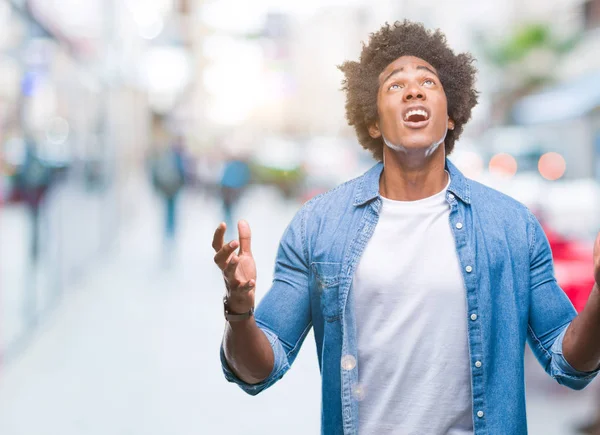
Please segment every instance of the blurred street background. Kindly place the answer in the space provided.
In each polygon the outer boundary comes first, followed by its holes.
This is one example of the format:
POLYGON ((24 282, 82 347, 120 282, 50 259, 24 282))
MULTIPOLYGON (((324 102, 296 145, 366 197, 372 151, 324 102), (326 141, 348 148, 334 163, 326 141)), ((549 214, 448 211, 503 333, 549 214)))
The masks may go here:
MULTIPOLYGON (((306 200, 364 172, 374 163, 346 124, 339 63, 359 56, 362 42, 384 23, 407 18, 444 31, 455 52, 471 51, 478 60, 480 103, 450 159, 468 176, 504 192, 527 204, 539 216, 552 246, 558 282, 580 311, 592 287, 592 246, 600 221, 600 0, 305 0, 299 3, 285 0, 0 0, 0 349, 0 435, 175 434, 319 434, 320 382, 313 338, 309 336, 292 370, 273 388, 253 399, 222 378, 218 353, 223 328, 222 279, 212 259, 211 236, 220 221, 249 220, 258 270, 258 300, 269 288, 278 241, 292 216, 306 200)), ((526 351, 528 428, 532 435, 570 435, 600 414, 600 380, 581 392, 568 391, 551 380, 526 351)))

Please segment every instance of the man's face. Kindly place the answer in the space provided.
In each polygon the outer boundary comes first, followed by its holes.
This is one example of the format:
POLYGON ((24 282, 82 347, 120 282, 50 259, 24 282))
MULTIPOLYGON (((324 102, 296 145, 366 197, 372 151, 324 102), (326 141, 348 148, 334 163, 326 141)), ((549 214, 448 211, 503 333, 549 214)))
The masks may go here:
POLYGON ((419 58, 411 56, 403 56, 388 65, 379 76, 379 87, 377 103, 379 119, 369 129, 370 135, 375 138, 384 136, 388 143, 407 150, 427 149, 440 142, 445 136, 447 128, 454 129, 454 122, 448 118, 447 109, 447 100, 443 87, 435 69, 427 62, 419 58))

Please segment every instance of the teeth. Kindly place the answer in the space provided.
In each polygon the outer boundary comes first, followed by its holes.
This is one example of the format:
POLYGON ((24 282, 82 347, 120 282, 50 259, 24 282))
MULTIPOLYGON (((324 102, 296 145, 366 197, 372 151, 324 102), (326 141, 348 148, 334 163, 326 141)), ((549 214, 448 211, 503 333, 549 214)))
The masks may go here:
POLYGON ((411 110, 408 112, 406 114, 404 118, 406 120, 408 120, 409 117, 413 115, 420 115, 428 119, 428 114, 424 110, 418 109, 416 110, 411 110))

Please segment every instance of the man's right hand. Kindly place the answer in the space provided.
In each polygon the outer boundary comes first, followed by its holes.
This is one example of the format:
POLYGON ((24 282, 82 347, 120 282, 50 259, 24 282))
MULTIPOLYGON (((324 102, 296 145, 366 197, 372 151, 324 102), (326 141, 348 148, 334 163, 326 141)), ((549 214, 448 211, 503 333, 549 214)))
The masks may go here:
POLYGON ((224 237, 226 229, 226 223, 221 223, 215 231, 212 246, 216 253, 214 257, 214 261, 221 270, 224 278, 227 291, 228 305, 231 311, 239 314, 247 312, 254 306, 256 279, 256 268, 251 249, 251 233, 249 225, 246 221, 242 220, 238 223, 238 230, 239 240, 233 240, 224 246, 224 237), (235 251, 239 246, 239 251, 236 255, 235 251))

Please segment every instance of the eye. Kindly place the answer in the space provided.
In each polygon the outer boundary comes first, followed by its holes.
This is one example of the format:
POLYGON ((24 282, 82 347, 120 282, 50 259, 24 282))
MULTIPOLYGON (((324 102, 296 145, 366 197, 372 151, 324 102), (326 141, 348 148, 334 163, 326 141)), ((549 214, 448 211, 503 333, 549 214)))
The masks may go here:
POLYGON ((389 90, 393 90, 400 89, 403 87, 399 84, 397 83, 393 83, 395 84, 390 85, 388 89, 389 90))
POLYGON ((431 79, 426 79, 423 83, 423 85, 429 86, 433 86, 435 85, 435 81, 431 79))

